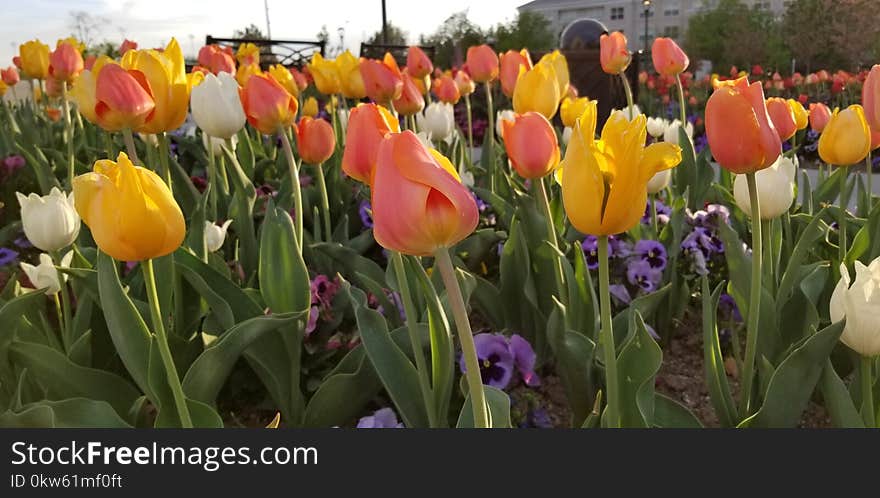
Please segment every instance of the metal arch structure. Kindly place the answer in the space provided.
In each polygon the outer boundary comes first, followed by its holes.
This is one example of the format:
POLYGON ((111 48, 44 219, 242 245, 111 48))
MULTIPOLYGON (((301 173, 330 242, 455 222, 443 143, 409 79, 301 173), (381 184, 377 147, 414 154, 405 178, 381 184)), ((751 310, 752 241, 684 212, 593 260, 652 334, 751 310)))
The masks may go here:
POLYGON ((207 35, 205 41, 206 45, 216 44, 234 47, 244 43, 252 43, 261 48, 260 66, 265 69, 270 65, 281 64, 287 67, 295 66, 300 67, 307 63, 316 52, 325 55, 326 41, 312 40, 283 40, 240 38, 219 38, 207 35), (262 48, 269 46, 268 54, 262 48))
MULTIPOLYGON (((370 44, 362 42, 360 48, 360 56, 365 58, 382 59, 386 53, 391 53, 399 65, 405 65, 409 46, 405 45, 379 44, 370 44)), ((434 59, 436 48, 433 46, 418 46, 432 61, 434 59)))

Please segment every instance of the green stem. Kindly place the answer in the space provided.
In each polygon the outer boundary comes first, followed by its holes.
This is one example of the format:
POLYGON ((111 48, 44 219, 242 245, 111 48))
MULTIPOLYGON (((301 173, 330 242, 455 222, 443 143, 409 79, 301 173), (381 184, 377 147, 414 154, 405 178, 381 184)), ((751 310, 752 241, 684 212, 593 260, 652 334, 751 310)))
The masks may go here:
POLYGON ((752 394, 758 339, 761 295, 762 289, 762 234, 760 216, 760 208, 755 173, 747 173, 747 177, 750 200, 752 224, 752 261, 751 282, 749 298, 748 317, 745 358, 743 369, 742 396, 740 400, 740 414, 745 418, 752 414, 752 394))
POLYGON ((288 163, 294 198, 295 224, 297 239, 297 249, 302 254, 303 240, 303 220, 304 216, 303 209, 301 188, 299 180, 299 165, 294 158, 290 142, 283 128, 279 128, 278 133, 282 140, 282 145, 285 156, 288 163))
POLYGON ((172 188, 172 182, 170 172, 170 151, 168 138, 166 132, 159 132, 157 136, 159 148, 159 160, 162 171, 163 178, 170 189, 172 188))
POLYGON ((862 415, 865 423, 865 427, 870 428, 876 425, 874 412, 873 393, 873 379, 872 368, 873 358, 866 356, 860 356, 860 379, 862 398, 862 415))
POLYGON ((128 155, 133 164, 139 165, 142 164, 139 159, 137 153, 133 137, 132 130, 128 128, 122 129, 124 141, 128 155))
MULTIPOLYGON (((546 222, 548 235, 548 240, 552 245, 556 253, 560 252, 557 235, 543 178, 536 178, 532 180, 532 186, 542 210, 546 222)), ((567 288, 565 284, 564 272, 561 260, 559 254, 554 254, 555 273, 555 277, 558 293, 562 303, 567 305, 568 301, 567 288)))
POLYGON ((465 363, 466 370, 465 374, 472 406, 475 428, 490 428, 489 414, 484 391, 479 364, 471 328, 465 305, 450 256, 447 248, 440 248, 435 253, 435 260, 445 286, 447 290, 448 301, 453 313, 465 363))
MULTIPOLYGON (((71 314, 71 303, 67 287, 64 278, 64 274, 59 270, 57 273, 59 283, 61 300, 61 309, 62 313, 58 316, 60 321, 63 315, 62 333, 63 343, 68 353, 72 344, 71 329, 72 325, 71 314)), ((50 255, 55 265, 60 267, 62 258, 58 251, 53 251, 50 255)), ((56 294, 56 303, 58 298, 58 294, 56 294)))
POLYGON ((608 248, 608 235, 602 235, 598 237, 599 261, 599 287, 601 326, 601 338, 604 354, 606 381, 606 391, 608 403, 606 417, 608 428, 620 428, 620 407, 618 383, 617 361, 611 316, 609 265, 608 248))
POLYGON ((659 226, 656 205, 656 194, 651 194, 649 197, 650 208, 652 224, 652 227, 656 237, 659 239, 659 226))
POLYGON ((324 234, 325 241, 330 242, 332 238, 332 228, 328 195, 323 164, 319 164, 315 166, 317 173, 316 174, 323 214, 324 234))
MULTIPOLYGON (((468 145, 471 150, 474 146, 473 136, 472 115, 472 110, 470 98, 470 95, 465 95, 466 112, 467 116, 468 134, 468 145)), ((471 162, 471 152, 469 149, 468 154, 468 162, 471 162)))
POLYGON ((681 80, 681 76, 676 74, 676 83, 678 91, 680 107, 680 118, 682 129, 684 129, 687 122, 686 117, 686 103, 685 103, 683 86, 681 80))
POLYGON ((13 134, 20 134, 21 132, 16 120, 13 112, 10 108, 10 104, 6 101, 1 99, 3 103, 4 109, 10 123, 11 129, 12 127, 13 134))
MULTIPOLYGON (((489 145, 488 149, 489 155, 489 160, 490 188, 492 193, 497 192, 499 172, 494 160, 495 148, 495 119, 491 81, 485 82, 485 89, 487 102, 488 122, 488 127, 483 134, 484 140, 489 140, 489 145)), ((482 150, 486 150, 485 146, 482 150)))
POLYGON ((761 220, 762 230, 762 240, 764 246, 762 255, 764 259, 764 266, 763 270, 766 274, 766 281, 769 285, 775 282, 775 278, 773 260, 773 244, 771 220, 761 220))
POLYGON ((848 250, 847 237, 846 210, 847 208, 845 194, 847 179, 848 168, 842 166, 843 170, 840 179, 840 207, 839 228, 838 232, 839 236, 839 258, 841 263, 845 262, 846 256, 848 250))
POLYGON ((869 215, 872 209, 873 196, 872 183, 873 174, 872 159, 872 155, 870 151, 866 157, 865 167, 866 179, 866 211, 864 214, 866 218, 869 215))
MULTIPOLYGON (((627 77, 624 71, 619 74, 623 85, 628 107, 628 119, 631 120, 634 118, 633 113, 634 109, 634 105, 632 91, 627 77)), ((681 125, 684 126, 684 121, 681 125)), ((609 403, 610 401, 610 395, 609 397, 609 403)))
POLYGON ((406 324, 416 364, 421 392, 431 428, 439 427, 435 411, 433 394, 429 383, 428 370, 421 339, 418 329, 418 314, 413 302, 408 280, 406 274, 402 255, 396 251, 392 251, 391 258, 394 268, 406 316, 406 324))
POLYGON ((209 161, 207 171, 207 177, 209 188, 208 198, 209 208, 209 213, 212 221, 216 221, 217 211, 217 192, 218 188, 217 181, 216 157, 212 140, 212 138, 207 134, 207 149, 209 161))
POLYGON ((151 319, 161 358, 172 394, 180 422, 184 428, 192 428, 193 425, 181 384, 168 343, 157 291, 152 259, 148 259, 142 262, 143 273, 151 315, 151 319))
POLYGON ((62 306, 59 297, 59 293, 54 293, 53 298, 56 310, 56 314, 59 325, 61 332, 63 346, 65 353, 69 352, 70 348, 69 340, 66 331, 66 321, 62 310, 62 306))
POLYGON ((74 134, 70 114, 70 109, 66 82, 61 82, 63 110, 65 122, 65 140, 67 144, 68 164, 68 178, 70 187, 72 188, 75 171, 74 134))

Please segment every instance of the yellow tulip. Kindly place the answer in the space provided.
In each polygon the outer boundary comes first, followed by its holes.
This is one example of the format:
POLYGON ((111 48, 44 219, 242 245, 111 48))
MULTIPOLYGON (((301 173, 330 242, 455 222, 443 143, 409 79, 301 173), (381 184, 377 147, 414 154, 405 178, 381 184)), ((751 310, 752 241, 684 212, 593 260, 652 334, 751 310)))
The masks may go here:
POLYGON ((42 43, 38 40, 32 40, 20 45, 19 50, 21 62, 21 69, 29 78, 38 79, 46 79, 48 75, 50 49, 48 45, 42 43))
POLYGON ((342 93, 346 98, 357 99, 361 99, 366 96, 366 92, 363 79, 360 73, 360 59, 354 56, 350 51, 346 50, 336 58, 335 62, 342 93))
POLYGON ((324 59, 320 53, 315 53, 311 62, 307 65, 308 69, 314 80, 315 85, 319 92, 325 95, 337 94, 341 92, 341 86, 339 73, 337 65, 333 60, 324 59))
POLYGON ((550 64, 554 69, 560 91, 560 95, 564 98, 569 85, 569 70, 566 57, 557 50, 544 55, 540 60, 538 64, 550 64))
POLYGON ((590 105, 591 100, 587 97, 574 98, 568 97, 563 99, 560 108, 560 117, 565 127, 574 127, 576 122, 584 113, 590 105))
POLYGON ((243 64, 238 67, 235 77, 239 85, 242 87, 246 86, 247 82, 252 75, 263 74, 258 64, 243 64))
POLYGON ((788 103, 790 107, 795 118, 796 128, 798 130, 802 130, 806 128, 808 124, 808 119, 809 117, 808 112, 800 102, 796 100, 792 99, 788 99, 788 103))
POLYGON ((74 178, 73 187, 76 210, 89 228, 98 247, 107 254, 120 261, 141 261, 166 255, 176 250, 182 243, 185 233, 185 223, 182 213, 171 192, 160 177, 148 169, 134 166, 125 153, 120 153, 116 162, 109 160, 100 160, 95 163, 93 171, 74 178))
POLYGON ((315 117, 318 113, 318 103, 315 97, 308 97, 304 103, 303 107, 301 112, 302 116, 315 117))
POLYGON ((274 79, 294 97, 298 97, 299 90, 291 72, 284 66, 280 64, 277 64, 270 67, 268 71, 271 77, 274 79))
POLYGON ((259 65, 260 61, 260 50, 254 43, 245 43, 240 45, 236 53, 236 57, 240 65, 259 65))
POLYGON ((825 163, 840 166, 845 166, 859 163, 869 154, 871 143, 871 135, 862 106, 858 105, 852 105, 842 111, 836 108, 820 136, 818 147, 819 155, 825 163))
POLYGON ((641 114, 631 121, 620 111, 615 111, 607 120, 600 140, 595 140, 595 120, 589 111, 577 121, 562 164, 565 173, 562 179, 562 188, 564 208, 573 226, 583 233, 600 236, 622 233, 639 223, 647 201, 647 183, 656 173, 676 166, 681 161, 681 149, 675 144, 661 142, 645 147, 646 135, 646 118, 641 114))
POLYGON ((153 50, 128 50, 123 57, 121 65, 128 70, 137 70, 144 74, 148 82, 155 104, 154 115, 144 125, 135 131, 142 133, 153 134, 175 130, 184 123, 188 110, 190 91, 191 87, 187 77, 183 55, 177 40, 172 38, 164 51, 153 50))
POLYGON ((521 114, 532 111, 542 114, 550 121, 556 113, 561 93, 554 67, 547 63, 539 63, 529 70, 520 65, 520 74, 514 90, 513 103, 515 113, 521 114))
POLYGON ((8 87, 4 81, 0 80, 0 97, 2 97, 6 92, 8 88, 8 87))

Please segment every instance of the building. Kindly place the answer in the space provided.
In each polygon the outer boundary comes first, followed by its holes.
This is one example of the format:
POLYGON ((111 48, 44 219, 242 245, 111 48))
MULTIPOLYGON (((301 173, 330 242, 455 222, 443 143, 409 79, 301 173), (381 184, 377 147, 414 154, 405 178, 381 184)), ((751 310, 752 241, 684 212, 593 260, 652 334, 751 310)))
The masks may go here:
MULTIPOLYGON (((660 36, 672 38, 680 43, 684 41, 684 36, 690 17, 701 10, 715 6, 718 0, 534 0, 518 7, 519 12, 535 12, 543 14, 550 22, 551 28, 558 36, 571 21, 583 18, 593 18, 599 20, 611 31, 623 31, 627 36, 631 50, 638 50, 650 45, 655 37, 660 36), (645 23, 646 11, 648 23, 647 28, 648 36, 647 45, 645 38, 645 23)), ((777 15, 782 15, 789 1, 784 0, 742 0, 745 4, 773 11, 777 15)))

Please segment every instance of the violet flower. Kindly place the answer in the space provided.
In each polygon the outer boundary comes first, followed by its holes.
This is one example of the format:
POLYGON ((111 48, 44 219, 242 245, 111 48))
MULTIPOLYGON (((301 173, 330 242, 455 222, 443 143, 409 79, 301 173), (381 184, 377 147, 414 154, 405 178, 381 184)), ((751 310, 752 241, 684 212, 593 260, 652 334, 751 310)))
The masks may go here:
POLYGON ((531 387, 538 386, 542 383, 534 370, 536 355, 532 347, 529 342, 516 333, 510 337, 508 342, 510 351, 514 354, 514 363, 525 384, 531 387))
POLYGON ((361 221, 365 228, 371 228, 375 225, 373 223, 371 206, 370 201, 365 200, 360 203, 358 211, 361 221))
POLYGON ((733 297, 729 293, 724 293, 720 296, 719 307, 721 312, 735 321, 742 322, 743 318, 733 297))
POLYGON ((599 267, 598 254, 598 238, 593 235, 587 235, 583 241, 582 246, 587 266, 591 270, 595 270, 599 267))
POLYGON ((357 428, 375 429, 392 428, 404 428, 403 424, 399 422, 395 412, 390 408, 385 407, 376 411, 371 415, 360 418, 357 424, 357 428))
POLYGON ((632 259, 628 264, 626 275, 630 284, 637 286, 647 292, 654 291, 661 278, 661 272, 650 265, 647 260, 639 259, 632 259))
POLYGON ((609 287, 609 291, 612 297, 616 299, 622 304, 629 304, 632 300, 628 290, 625 285, 621 284, 610 284, 609 287))
POLYGON ((11 249, 7 248, 0 248, 0 266, 10 265, 15 263, 18 257, 19 253, 11 249))
POLYGON ((651 267, 659 271, 664 270, 667 264, 667 252, 665 246, 658 241, 647 239, 643 239, 636 243, 634 250, 635 256, 647 261, 651 267))
MULTIPOLYGON (((509 348, 507 339, 501 334, 480 333, 474 336, 474 341, 476 352, 480 367, 483 384, 500 389, 506 388, 511 381, 514 365, 514 355, 509 348)), ((459 361, 460 370, 464 373, 466 368, 463 354, 459 361)))

